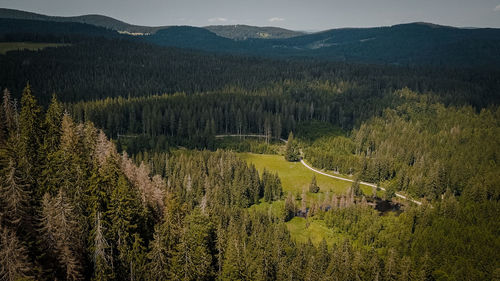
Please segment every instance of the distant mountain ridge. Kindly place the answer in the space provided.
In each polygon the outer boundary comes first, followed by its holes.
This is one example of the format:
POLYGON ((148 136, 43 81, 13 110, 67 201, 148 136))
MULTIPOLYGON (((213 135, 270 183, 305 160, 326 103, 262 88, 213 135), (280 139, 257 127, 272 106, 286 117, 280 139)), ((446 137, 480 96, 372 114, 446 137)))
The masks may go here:
POLYGON ((387 27, 365 28, 350 28, 334 29, 316 33, 281 39, 265 39, 252 38, 237 41, 229 40, 201 28, 191 27, 184 27, 175 29, 175 36, 167 36, 166 32, 174 31, 163 30, 150 36, 146 36, 145 39, 159 45, 187 48, 223 53, 227 53, 273 57, 307 57, 339 61, 368 63, 404 65, 429 65, 476 66, 483 65, 496 66, 500 65, 500 29, 485 28, 473 29, 466 29, 423 23, 410 23, 387 27))
POLYGON ((204 27, 206 29, 222 37, 239 40, 244 40, 252 38, 269 39, 281 39, 294 37, 306 34, 304 32, 294 31, 282 28, 276 27, 260 27, 245 25, 213 25, 204 27))
POLYGON ((403 65, 429 65, 474 67, 479 65, 500 68, 500 29, 484 28, 466 29, 421 22, 373 28, 348 28, 334 29, 308 34, 270 27, 234 26, 209 26, 204 28, 188 26, 154 27, 135 26, 104 16, 94 15, 75 17, 52 17, 21 11, 0 8, 0 21, 5 22, 0 28, 0 36, 10 36, 16 33, 40 33, 41 29, 45 35, 53 30, 60 30, 60 34, 74 33, 73 29, 63 26, 69 25, 68 21, 76 20, 89 25, 77 27, 82 30, 79 34, 84 34, 89 30, 94 34, 116 37, 117 32, 142 36, 133 36, 138 40, 165 46, 198 50, 218 53, 277 58, 311 58, 324 60, 363 63, 403 65), (97 26, 105 27, 101 31, 96 30, 97 26), (17 22, 15 18, 29 18, 17 22), (258 33, 267 31, 266 35, 258 33))
POLYGON ((75 22, 89 24, 106 28, 125 33, 134 34, 134 35, 155 33, 157 30, 168 28, 168 26, 162 26, 154 27, 134 25, 106 16, 93 14, 87 15, 65 17, 57 16, 49 16, 35 13, 12 9, 0 8, 0 18, 32 20, 64 22, 75 22))
MULTIPOLYGON (((49 21, 64 22, 75 22, 89 24, 106 28, 130 35, 144 35, 156 33, 158 31, 172 26, 155 26, 157 27, 134 25, 106 16, 93 14, 87 15, 63 17, 59 16, 52 16, 12 9, 0 8, 0 18, 49 21)), ((288 38, 305 34, 306 33, 275 27, 262 27, 243 25, 213 25, 202 27, 220 36, 231 39, 242 40, 250 38, 272 39, 283 38, 288 38)))

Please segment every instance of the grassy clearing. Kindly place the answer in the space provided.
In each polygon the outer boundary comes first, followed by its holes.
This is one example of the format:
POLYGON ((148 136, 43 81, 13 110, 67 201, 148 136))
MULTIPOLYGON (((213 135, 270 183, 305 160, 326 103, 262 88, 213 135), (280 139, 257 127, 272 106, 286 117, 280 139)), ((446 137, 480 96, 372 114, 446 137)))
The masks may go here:
POLYGON ((273 201, 272 203, 266 202, 261 201, 259 204, 255 204, 249 207, 250 212, 251 211, 264 212, 271 212, 272 215, 276 217, 281 217, 284 209, 284 201, 273 201))
MULTIPOLYGON (((293 239, 299 243, 308 243, 309 239, 316 246, 320 244, 324 238, 329 246, 341 240, 342 236, 326 226, 324 221, 320 219, 308 219, 307 222, 305 218, 299 217, 294 217, 293 219, 285 223, 293 239)), ((250 207, 249 208, 250 211, 269 213, 276 217, 281 217, 284 206, 284 201, 275 201, 271 203, 265 202, 261 202, 250 207)))
POLYGON ((307 243, 309 238, 314 245, 319 245, 324 238, 328 245, 333 245, 333 244, 342 240, 342 235, 336 234, 335 235, 334 231, 326 226, 324 220, 318 220, 308 219, 308 223, 305 218, 299 217, 294 217, 293 219, 286 223, 286 225, 292 237, 296 242, 303 243, 307 243))
MULTIPOLYGON (((250 163, 254 164, 261 173, 264 168, 279 174, 285 194, 288 190, 295 194, 300 194, 304 188, 308 189, 312 176, 316 175, 318 185, 321 187, 320 192, 316 194, 308 193, 308 201, 313 198, 315 200, 323 200, 324 196, 324 192, 329 191, 338 194, 344 193, 353 183, 344 181, 318 174, 306 168, 299 162, 287 162, 282 155, 276 155, 245 153, 238 153, 239 157, 250 163)), ((332 229, 328 228, 323 220, 310 218, 307 220, 301 217, 294 217, 293 219, 285 223, 293 239, 299 243, 306 243, 310 240, 315 245, 319 245, 324 238, 329 246, 339 242, 347 237, 337 232, 332 229)), ((248 209, 256 211, 271 213, 277 217, 281 217, 282 211, 284 207, 284 201, 277 201, 272 203, 262 202, 252 206, 248 209)), ((372 195, 372 187, 360 185, 363 194, 372 195)), ((382 196, 382 191, 377 191, 378 196, 382 196)), ((347 175, 342 177, 350 178, 347 175)), ((332 175, 339 176, 337 174, 332 175)))
POLYGON ((238 155, 249 163, 254 164, 259 171, 262 172, 264 168, 273 172, 277 172, 281 179, 283 188, 285 192, 289 191, 295 194, 300 194, 305 187, 307 191, 313 175, 316 175, 318 185, 320 186, 320 192, 324 192, 329 191, 338 194, 344 193, 352 184, 352 183, 327 177, 313 172, 305 167, 299 162, 288 162, 280 155, 252 154, 254 153, 239 153, 238 155))
POLYGON ((22 50, 40 50, 44 48, 51 47, 58 47, 67 46, 71 44, 50 43, 43 43, 21 42, 0 42, 0 54, 4 54, 9 51, 22 50))

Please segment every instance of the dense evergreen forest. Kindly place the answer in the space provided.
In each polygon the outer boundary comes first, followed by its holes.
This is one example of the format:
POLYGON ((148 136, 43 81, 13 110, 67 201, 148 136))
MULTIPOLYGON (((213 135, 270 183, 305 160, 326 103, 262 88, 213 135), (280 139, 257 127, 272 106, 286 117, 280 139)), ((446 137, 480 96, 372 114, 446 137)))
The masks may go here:
MULTIPOLYGON (((484 280, 498 277, 499 213, 498 193, 484 196, 474 188, 469 196, 456 196, 448 189, 440 200, 418 207, 410 207, 398 216, 381 216, 358 197, 341 196, 340 201, 335 194, 315 211, 314 217, 322 217, 332 229, 344 233, 345 241, 332 245, 296 244, 283 224, 300 204, 283 193, 279 177, 266 171, 261 176, 254 168, 241 161, 231 152, 181 151, 156 155, 159 174, 154 175, 143 161, 138 167, 124 151, 121 155, 104 134, 90 123, 74 123, 69 115, 63 112, 63 105, 54 98, 46 111, 38 106, 29 86, 23 92, 19 113, 8 91, 4 92, 1 114, 3 119, 1 130, 1 218, 0 276, 5 280, 31 279, 98 280, 210 280, 214 279, 291 280, 422 280, 437 279, 484 280), (246 209, 260 200, 272 202, 287 197, 283 213, 277 214, 246 209)), ((498 185, 493 184, 493 189, 498 191, 498 185)))
POLYGON ((4 88, 0 111, 0 280, 500 280, 500 158, 500 74, 497 68, 476 68, 355 64, 303 59, 271 59, 210 54, 153 45, 121 36, 112 31, 81 24, 64 25, 47 22, 38 29, 63 28, 60 32, 30 34, 37 22, 26 22, 33 25, 26 32, 1 34, 1 41, 66 42, 69 46, 33 51, 12 51, 0 56, 0 87, 4 88), (318 169, 352 176, 355 181, 344 193, 324 191, 314 176, 301 194, 288 192, 281 175, 266 169, 260 170, 241 159, 235 151, 280 154, 289 162, 303 159, 318 169), (308 223, 320 220, 336 239, 302 243, 293 237, 288 224, 298 216, 308 223), (422 202, 422 206, 395 200, 400 208, 397 212, 382 212, 372 207, 383 198, 390 202, 396 191, 422 202), (383 186, 387 192, 362 193, 359 180, 383 186), (263 140, 219 137, 226 134, 235 135, 255 134, 264 136, 263 140), (278 138, 290 140, 285 147, 278 138))
MULTIPOLYGON (((382 101, 385 94, 406 87, 421 93, 432 92, 441 98, 445 104, 470 104, 479 108, 500 103, 500 83, 497 78, 500 74, 498 69, 435 67, 413 67, 336 63, 302 59, 277 60, 247 57, 216 55, 178 49, 160 47, 127 39, 114 39, 99 37, 86 37, 71 35, 64 40, 59 36, 53 36, 60 39, 50 41, 72 43, 69 47, 49 48, 39 51, 12 51, 5 55, 0 55, 0 81, 2 87, 10 89, 17 98, 28 81, 37 86, 33 94, 46 106, 54 92, 65 102, 73 102, 111 97, 133 97, 182 92, 187 94, 236 88, 251 92, 256 91, 265 92, 276 84, 280 87, 290 81, 294 83, 287 88, 306 97, 308 88, 314 87, 318 90, 329 86, 357 88, 356 97, 346 96, 346 102, 358 103, 369 97, 382 101)), ((12 40, 30 40, 12 33, 7 39, 12 40)))
POLYGON ((233 25, 228 28, 183 26, 161 26, 151 27, 131 25, 109 17, 98 15, 89 15, 77 17, 53 17, 14 10, 0 9, 0 27, 0 41, 3 34, 35 33, 38 40, 40 35, 71 35, 88 33, 92 36, 121 37, 142 42, 150 42, 156 45, 189 49, 222 54, 234 54, 275 58, 316 58, 322 60, 356 63, 369 63, 417 66, 425 65, 436 66, 481 67, 487 66, 497 68, 500 61, 500 56, 497 51, 500 47, 500 28, 458 28, 420 22, 370 28, 341 28, 308 33, 285 31, 291 35, 284 38, 272 38, 274 34, 282 37, 283 33, 275 28, 257 27, 237 27, 233 25), (249 31, 253 29, 253 36, 247 37, 241 34, 242 29, 249 31), (125 35, 133 33, 138 36, 125 35))

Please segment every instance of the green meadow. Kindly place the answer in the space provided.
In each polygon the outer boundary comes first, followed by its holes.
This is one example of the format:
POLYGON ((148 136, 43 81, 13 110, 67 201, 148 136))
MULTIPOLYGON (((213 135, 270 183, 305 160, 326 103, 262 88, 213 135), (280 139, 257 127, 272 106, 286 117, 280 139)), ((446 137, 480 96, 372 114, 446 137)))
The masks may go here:
MULTIPOLYGON (((317 182, 320 187, 320 193, 328 191, 337 194, 342 194, 353 184, 350 182, 328 177, 314 172, 308 169, 299 162, 289 162, 285 160, 283 156, 279 155, 258 154, 250 153, 238 153, 239 157, 254 165, 261 173, 264 169, 277 173, 281 179, 284 192, 291 192, 294 194, 301 193, 304 189, 308 190, 309 185, 313 176, 316 175, 317 182)), ((366 194, 371 195, 373 191, 371 187, 361 185, 362 191, 366 194)), ((347 175, 343 177, 349 178, 347 175)))
POLYGON ((4 54, 8 52, 8 51, 23 50, 40 50, 49 47, 58 47, 67 46, 70 44, 50 43, 44 43, 22 42, 0 42, 0 54, 4 54))
MULTIPOLYGON (((329 246, 341 240, 344 237, 338 233, 336 233, 331 229, 326 226, 324 220, 315 218, 310 218, 306 219, 302 217, 296 217, 285 223, 285 224, 290 233, 291 237, 297 242, 304 243, 308 243, 309 238, 314 245, 319 245, 324 238, 329 246)), ((276 201, 271 203, 263 202, 253 205, 248 209, 251 211, 268 213, 276 217, 281 217, 284 207, 284 200, 276 201)))

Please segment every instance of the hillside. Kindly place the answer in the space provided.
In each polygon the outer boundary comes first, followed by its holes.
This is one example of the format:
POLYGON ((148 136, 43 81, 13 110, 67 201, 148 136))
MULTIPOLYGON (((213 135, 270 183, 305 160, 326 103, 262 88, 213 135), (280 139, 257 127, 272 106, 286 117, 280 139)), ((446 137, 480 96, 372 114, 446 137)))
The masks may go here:
POLYGON ((155 34, 145 38, 150 41, 160 45, 179 47, 188 47, 205 51, 273 57, 307 57, 328 60, 351 62, 404 65, 476 66, 500 66, 500 53, 496 50, 500 49, 500 29, 481 28, 475 29, 464 29, 421 23, 412 23, 387 27, 367 28, 356 28, 336 29, 284 39, 267 39, 251 38, 246 40, 230 41, 216 34, 209 36, 201 31, 188 34, 184 28, 175 30, 183 34, 180 38, 173 36, 174 30, 169 30, 170 36, 155 34))
POLYGON ((297 36, 304 35, 304 33, 296 31, 275 27, 260 27, 244 25, 214 25, 203 27, 206 29, 222 37, 238 40, 243 40, 252 38, 269 39, 280 39, 289 38, 297 36))
MULTIPOLYGON (((486 28, 463 29, 426 23, 414 23, 372 28, 343 28, 308 34, 272 27, 255 27, 242 25, 230 26, 209 26, 204 28, 188 26, 162 27, 149 27, 132 25, 109 17, 98 15, 91 15, 72 17, 54 17, 10 9, 0 9, 0 18, 14 20, 26 20, 52 22, 56 30, 66 28, 56 25, 59 21, 63 25, 72 22, 83 23, 106 28, 130 35, 146 35, 135 38, 163 46, 194 49, 211 52, 280 58, 312 58, 324 60, 375 64, 456 66, 465 67, 485 66, 496 67, 500 64, 500 29, 486 28)), ((35 24, 24 21, 11 26, 10 33, 38 33, 40 28, 35 24)))
POLYGON ((44 21, 67 22, 75 22, 88 24, 103 27, 117 31, 136 35, 140 35, 149 33, 153 33, 161 29, 167 28, 167 26, 154 27, 134 25, 106 16, 100 15, 86 15, 66 17, 56 16, 50 16, 34 13, 12 9, 0 8, 0 18, 11 19, 36 20, 44 21))
POLYGON ((88 24, 73 22, 62 23, 50 21, 30 20, 10 19, 0 18, 0 40, 6 42, 26 41, 33 42, 45 42, 62 43, 70 41, 75 42, 85 40, 94 37, 119 38, 132 38, 125 35, 121 35, 117 32, 109 29, 88 24))
MULTIPOLYGON (((136 35, 142 35, 154 33, 159 30, 169 28, 169 26, 159 26, 155 27, 135 25, 124 22, 107 16, 94 14, 75 16, 64 17, 60 16, 52 16, 12 9, 0 8, 0 18, 9 19, 36 20, 44 21, 67 22, 73 22, 84 23, 107 28, 127 34, 136 35)), ((276 27, 262 27, 243 25, 212 25, 203 28, 225 38, 240 40, 251 38, 274 39, 281 39, 304 35, 303 32, 294 31, 276 27)))
MULTIPOLYGON (((167 28, 135 26, 106 16, 53 17, 14 10, 0 9, 0 153, 0 280, 205 280, 334 280, 339 281, 362 280, 500 280, 500 51, 500 29, 463 29, 420 22, 373 28, 346 28, 306 34, 273 27, 231 26, 172 26, 167 28)), ((160 6, 142 1, 129 13, 153 16, 146 8, 160 10, 160 6)), ((203 6, 184 1, 193 17, 203 6)), ((179 7, 172 4, 169 11, 180 17, 179 7)), ((255 13, 265 20, 268 7, 255 13)), ((288 10, 290 5, 277 5, 276 9, 288 10)), ((316 15, 304 9, 299 15, 316 15)), ((240 4, 232 14, 242 10, 240 4)))

